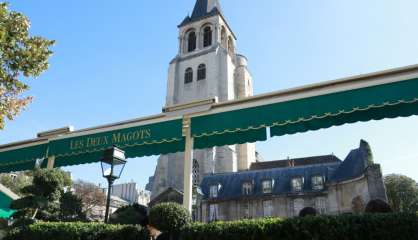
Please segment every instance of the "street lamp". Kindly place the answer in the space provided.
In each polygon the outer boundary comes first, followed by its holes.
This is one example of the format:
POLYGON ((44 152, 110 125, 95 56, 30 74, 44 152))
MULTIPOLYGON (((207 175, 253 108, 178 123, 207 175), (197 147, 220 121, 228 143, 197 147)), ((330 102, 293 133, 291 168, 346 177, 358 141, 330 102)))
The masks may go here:
POLYGON ((117 147, 113 147, 104 151, 104 155, 101 161, 101 165, 103 177, 108 180, 108 188, 106 208, 105 217, 105 223, 108 223, 110 203, 111 197, 111 192, 112 186, 115 180, 120 178, 122 172, 126 163, 125 152, 117 147))

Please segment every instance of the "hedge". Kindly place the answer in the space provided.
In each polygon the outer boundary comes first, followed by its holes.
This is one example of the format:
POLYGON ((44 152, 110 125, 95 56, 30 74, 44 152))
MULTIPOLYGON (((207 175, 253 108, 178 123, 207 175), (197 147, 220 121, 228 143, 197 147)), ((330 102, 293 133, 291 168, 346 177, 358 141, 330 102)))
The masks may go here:
MULTIPOLYGON (((181 232, 181 240, 336 240, 367 240, 407 240, 418 239, 418 216, 414 214, 377 214, 373 215, 318 216, 314 217, 294 218, 285 220, 277 219, 248 220, 233 222, 219 222, 207 224, 197 223, 185 227, 181 232)), ((10 240, 143 240, 148 239, 144 230, 131 226, 109 225, 94 223, 35 223, 20 231, 14 231, 5 239, 10 240)))
POLYGON ((145 230, 133 226, 109 225, 98 223, 83 223, 79 222, 71 223, 64 223, 38 222, 20 230, 12 230, 4 240, 148 240, 147 234, 145 230))
POLYGON ((182 240, 283 240, 354 240, 407 240, 418 239, 418 217, 413 214, 409 215, 401 214, 377 214, 373 215, 356 215, 334 216, 325 216, 298 218, 294 218, 285 220, 275 219, 252 220, 233 222, 220 222, 208 224, 194 224, 184 229, 182 235, 182 240))

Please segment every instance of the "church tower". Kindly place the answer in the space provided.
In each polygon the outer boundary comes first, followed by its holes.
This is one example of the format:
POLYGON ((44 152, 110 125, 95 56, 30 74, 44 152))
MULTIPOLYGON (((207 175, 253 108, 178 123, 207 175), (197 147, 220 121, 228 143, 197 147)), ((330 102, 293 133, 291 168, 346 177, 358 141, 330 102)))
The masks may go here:
MULTIPOLYGON (((248 97, 253 95, 253 85, 251 75, 247 68, 247 59, 242 55, 236 54, 236 38, 225 18, 218 0, 197 0, 191 15, 186 17, 179 26, 179 45, 178 54, 169 64, 166 103, 166 107, 217 97, 220 102, 248 97)), ((255 143, 220 147, 194 151, 193 176, 193 183, 199 186, 202 175, 210 173, 234 172, 248 169, 252 162, 256 162, 255 143)), ((183 169, 184 153, 176 153, 160 156, 154 176, 150 178, 150 183, 147 187, 152 193, 152 199, 170 187, 182 191, 183 185, 183 169)))

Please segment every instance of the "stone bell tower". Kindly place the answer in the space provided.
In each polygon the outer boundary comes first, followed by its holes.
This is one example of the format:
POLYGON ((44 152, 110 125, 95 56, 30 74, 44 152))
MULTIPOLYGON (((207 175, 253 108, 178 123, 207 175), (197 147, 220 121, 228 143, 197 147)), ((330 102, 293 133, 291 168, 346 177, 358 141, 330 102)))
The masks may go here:
MULTIPOLYGON (((166 103, 166 107, 189 103, 194 101, 217 97, 220 102, 248 97, 253 95, 253 85, 251 75, 247 68, 247 59, 242 55, 236 54, 236 37, 227 22, 223 14, 218 0, 197 0, 192 14, 188 16, 178 25, 179 31, 179 45, 178 54, 169 64, 166 103)), ((210 173, 233 172, 248 169, 251 163, 255 161, 255 144, 243 144, 241 145, 226 146, 194 151, 193 172, 193 183, 199 186, 202 175, 210 173)), ((154 176, 150 178, 147 188, 152 191, 152 199, 170 187, 182 191, 183 185, 183 169, 184 153, 177 153, 160 156, 154 176)))

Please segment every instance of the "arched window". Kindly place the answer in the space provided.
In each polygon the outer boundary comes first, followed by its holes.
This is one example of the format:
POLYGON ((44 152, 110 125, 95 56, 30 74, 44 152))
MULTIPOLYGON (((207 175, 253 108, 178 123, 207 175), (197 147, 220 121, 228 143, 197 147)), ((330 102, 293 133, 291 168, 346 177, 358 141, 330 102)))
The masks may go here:
POLYGON ((197 72, 198 76, 197 78, 198 82, 200 80, 202 80, 206 79, 206 65, 204 64, 200 64, 198 67, 198 74, 197 72))
POLYGON ((195 50, 196 48, 196 33, 193 31, 188 34, 188 52, 191 52, 195 50))
POLYGON ((191 68, 187 68, 185 72, 185 78, 184 80, 185 84, 193 82, 193 69, 191 68))
POLYGON ((200 178, 199 174, 200 172, 199 168, 199 164, 197 160, 195 158, 193 161, 193 185, 194 187, 198 187, 200 183, 200 178))
POLYGON ((206 28, 205 26, 203 33, 204 37, 203 46, 206 47, 211 46, 212 44, 212 31, 211 27, 207 26, 206 28))

